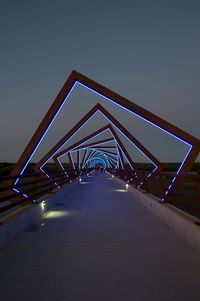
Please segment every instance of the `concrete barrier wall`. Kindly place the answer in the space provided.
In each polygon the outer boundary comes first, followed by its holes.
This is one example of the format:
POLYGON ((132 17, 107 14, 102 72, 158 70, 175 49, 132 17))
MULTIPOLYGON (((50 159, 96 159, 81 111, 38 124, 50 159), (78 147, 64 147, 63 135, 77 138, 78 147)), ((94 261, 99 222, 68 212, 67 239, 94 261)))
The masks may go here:
POLYGON ((32 206, 29 205, 23 208, 23 210, 10 215, 5 223, 0 224, 0 249, 5 246, 11 241, 13 240, 23 231, 29 226, 33 223, 37 221, 41 216, 53 206, 60 202, 60 200, 63 196, 65 194, 71 190, 79 183, 76 179, 75 181, 62 188, 58 191, 50 195, 48 195, 38 200, 36 204, 30 205, 32 206))
MULTIPOLYGON (((196 218, 169 204, 159 202, 159 199, 153 196, 135 188, 129 185, 128 190, 133 195, 135 199, 139 200, 145 207, 158 217, 166 224, 179 236, 188 244, 194 249, 200 253, 200 219, 196 218)), ((125 182, 115 176, 114 178, 117 182, 125 188, 125 182)))

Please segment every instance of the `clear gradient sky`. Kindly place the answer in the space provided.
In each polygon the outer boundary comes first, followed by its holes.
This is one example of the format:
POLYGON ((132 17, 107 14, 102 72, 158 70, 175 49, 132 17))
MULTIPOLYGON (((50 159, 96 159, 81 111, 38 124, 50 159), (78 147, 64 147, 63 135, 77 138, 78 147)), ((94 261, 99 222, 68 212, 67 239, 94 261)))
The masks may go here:
MULTIPOLYGON (((165 119, 200 139, 199 119, 200 105, 200 1, 188 0, 149 1, 141 0, 124 1, 103 0, 99 1, 37 0, 0 0, 0 139, 1 143, 0 152, 0 161, 16 162, 60 89, 73 69, 80 72, 113 90, 165 119)), ((58 121, 57 128, 49 135, 49 139, 40 151, 44 153, 94 105, 99 100, 83 91, 76 91, 70 100, 68 105, 58 121)), ((179 161, 178 155, 183 156, 180 149, 174 150, 172 146, 168 146, 168 139, 165 145, 161 136, 155 137, 150 134, 142 124, 136 124, 126 117, 123 112, 120 119, 136 134, 134 135, 149 147, 156 156, 159 152, 161 161, 179 161)), ((82 137, 97 126, 94 120, 94 126, 82 133, 82 137)), ((110 107, 112 113, 120 118, 118 110, 110 107)), ((38 152, 37 159, 41 156, 38 152)))

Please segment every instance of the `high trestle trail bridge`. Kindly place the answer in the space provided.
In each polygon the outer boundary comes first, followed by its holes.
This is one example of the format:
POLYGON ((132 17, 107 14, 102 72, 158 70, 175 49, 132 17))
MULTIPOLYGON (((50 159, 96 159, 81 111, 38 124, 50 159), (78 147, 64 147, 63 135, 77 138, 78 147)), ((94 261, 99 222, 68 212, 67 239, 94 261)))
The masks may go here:
POLYGON ((170 123, 78 72, 73 71, 58 94, 9 176, 0 176, 0 266, 1 270, 0 289, 0 300, 5 301, 19 300, 24 301, 66 300, 73 301, 93 300, 176 301, 200 300, 200 174, 191 173, 191 169, 200 151, 200 140, 170 123), (176 172, 164 172, 163 163, 148 149, 110 112, 99 102, 93 107, 38 161, 33 164, 31 160, 71 94, 78 84, 152 126, 183 143, 187 151, 176 172), (106 124, 81 138, 75 139, 77 133, 97 112, 106 120, 106 124), (133 157, 120 135, 149 160, 150 164, 148 170, 142 170, 133 157), (64 156, 69 160, 67 164, 63 163, 64 156), (101 137, 103 133, 107 133, 106 139, 101 137), (72 137, 74 142, 69 142, 72 137))

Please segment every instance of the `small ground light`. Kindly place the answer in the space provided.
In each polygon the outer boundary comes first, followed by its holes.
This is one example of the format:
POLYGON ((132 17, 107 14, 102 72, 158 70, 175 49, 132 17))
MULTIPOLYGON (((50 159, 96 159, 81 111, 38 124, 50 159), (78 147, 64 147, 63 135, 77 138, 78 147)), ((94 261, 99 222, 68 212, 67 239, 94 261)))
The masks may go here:
POLYGON ((129 185, 130 184, 126 183, 126 189, 128 189, 129 185))
POLYGON ((83 179, 79 178, 79 182, 83 181, 81 180, 83 179))
POLYGON ((114 175, 112 175, 112 178, 114 178, 114 175))
POLYGON ((41 205, 42 210, 44 210, 46 205, 45 201, 43 201, 42 200, 41 205))

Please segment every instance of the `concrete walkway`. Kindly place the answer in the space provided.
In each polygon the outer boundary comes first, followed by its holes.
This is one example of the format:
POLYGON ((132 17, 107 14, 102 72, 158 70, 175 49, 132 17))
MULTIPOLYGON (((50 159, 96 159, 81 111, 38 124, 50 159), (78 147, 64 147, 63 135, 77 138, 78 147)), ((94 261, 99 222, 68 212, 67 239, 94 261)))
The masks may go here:
POLYGON ((118 301, 200 301, 200 255, 194 251, 128 193, 124 190, 110 177, 100 173, 86 179, 87 182, 80 184, 66 194, 64 199, 48 212, 44 218, 21 234, 15 241, 3 250, 0 257, 0 301, 6 301, 91 301, 105 301, 109 300, 118 301))

